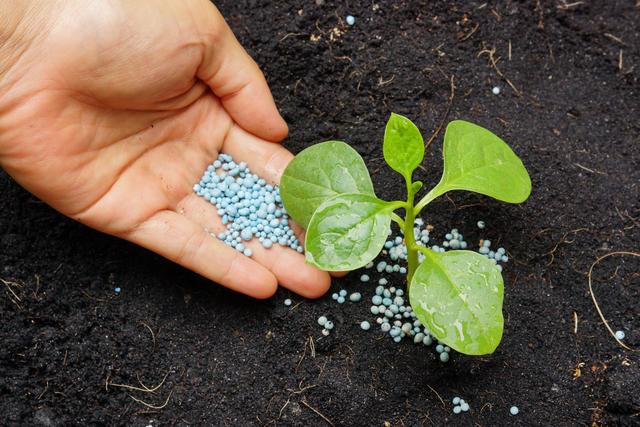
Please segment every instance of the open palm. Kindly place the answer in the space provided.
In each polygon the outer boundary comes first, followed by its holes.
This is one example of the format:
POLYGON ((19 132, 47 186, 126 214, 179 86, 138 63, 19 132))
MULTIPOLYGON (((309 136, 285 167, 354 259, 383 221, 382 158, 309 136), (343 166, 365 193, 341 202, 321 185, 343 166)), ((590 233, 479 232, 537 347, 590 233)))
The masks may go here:
POLYGON ((0 163, 19 183, 59 211, 94 228, 139 244, 230 288, 258 298, 271 296, 279 283, 305 296, 316 297, 327 291, 330 276, 305 264, 303 255, 278 246, 266 251, 256 242, 250 242, 254 255, 249 259, 210 236, 223 230, 214 206, 193 194, 192 188, 208 164, 222 151, 247 164, 254 172, 275 184, 292 155, 277 143, 288 131, 277 110, 262 74, 237 41, 216 9, 206 0, 181 1, 91 2, 83 0, 50 6, 19 21, 13 34, 25 34, 25 28, 39 28, 38 35, 18 46, 14 62, 0 70, 0 129, 0 163))

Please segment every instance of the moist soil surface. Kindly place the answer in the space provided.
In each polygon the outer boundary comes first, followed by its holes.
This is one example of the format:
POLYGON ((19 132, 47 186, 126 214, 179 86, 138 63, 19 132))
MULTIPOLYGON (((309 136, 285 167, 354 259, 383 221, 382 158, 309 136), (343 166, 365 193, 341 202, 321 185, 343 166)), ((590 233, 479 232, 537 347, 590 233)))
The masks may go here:
MULTIPOLYGON (((454 425, 507 426, 640 425, 640 355, 620 347, 606 329, 589 294, 588 271, 596 259, 614 251, 638 251, 640 232, 640 8, 634 1, 503 1, 497 2, 357 1, 220 1, 218 5, 244 46, 262 67, 292 133, 284 144, 294 152, 324 139, 345 139, 366 159, 379 195, 390 200, 404 197, 402 182, 382 161, 382 135, 390 111, 410 116, 428 137, 450 119, 460 118, 479 123, 504 138, 523 159, 532 177, 533 194, 524 205, 508 205, 462 191, 435 201, 423 214, 440 240, 452 228, 458 228, 474 246, 483 236, 506 248, 511 259, 505 266, 504 339, 494 355, 470 358, 453 352, 448 363, 439 362, 434 348, 394 342, 374 325, 367 333, 358 327, 361 320, 375 321, 368 304, 380 275, 369 269, 373 281, 361 284, 358 271, 333 282, 333 288, 362 291, 364 302, 339 305, 328 296, 311 302, 283 290, 267 301, 255 301, 229 291, 138 247, 91 230, 62 216, 20 188, 10 177, 0 172, 0 278, 17 284, 0 284, 0 425, 206 425, 379 426, 454 425), (336 325, 329 337, 323 337, 315 319, 327 314, 336 325), (454 416, 450 400, 459 395, 472 407, 469 412, 454 416), (347 14, 356 16, 355 26, 345 25, 347 14), (512 404, 520 408, 519 416, 508 415, 512 404), (479 219, 488 223, 483 231, 475 226, 479 219), (294 299, 291 308, 283 304, 284 298, 294 299)), ((640 258, 614 254, 593 268, 593 291, 613 330, 625 330, 627 346, 640 348, 640 258)), ((416 176, 431 187, 441 175, 441 131, 416 176)))

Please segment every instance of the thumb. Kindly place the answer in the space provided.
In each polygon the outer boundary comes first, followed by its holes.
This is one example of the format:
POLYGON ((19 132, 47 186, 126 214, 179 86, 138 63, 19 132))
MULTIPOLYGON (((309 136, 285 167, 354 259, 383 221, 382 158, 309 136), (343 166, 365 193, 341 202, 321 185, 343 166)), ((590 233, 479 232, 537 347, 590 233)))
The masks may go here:
POLYGON ((205 49, 202 62, 197 72, 197 77, 206 83, 221 101, 225 109, 236 123, 245 130, 257 136, 270 141, 279 141, 285 138, 288 133, 287 125, 278 111, 264 76, 258 66, 240 44, 216 7, 206 0, 207 15, 204 19, 206 27, 202 29, 205 36, 205 49))

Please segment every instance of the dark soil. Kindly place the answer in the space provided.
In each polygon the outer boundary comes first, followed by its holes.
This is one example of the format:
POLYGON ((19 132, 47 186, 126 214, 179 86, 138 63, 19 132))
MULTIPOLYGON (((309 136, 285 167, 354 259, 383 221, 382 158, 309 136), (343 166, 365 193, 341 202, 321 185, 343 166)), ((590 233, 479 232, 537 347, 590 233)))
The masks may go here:
MULTIPOLYGON (((367 160, 381 197, 403 197, 399 180, 382 162, 381 139, 390 110, 410 116, 427 135, 445 119, 466 118, 491 129, 512 145, 531 173, 534 189, 529 202, 516 207, 462 192, 432 203, 426 218, 440 237, 452 227, 460 228, 471 243, 484 236, 507 247, 512 261, 505 266, 505 335, 494 356, 475 358, 454 354, 448 364, 438 362, 432 349, 403 342, 398 346, 376 329, 363 333, 357 324, 371 317, 368 303, 338 305, 328 297, 311 302, 282 291, 269 301, 255 301, 236 295, 144 250, 81 226, 49 209, 0 172, 0 277, 23 285, 12 287, 20 302, 0 282, 0 424, 9 425, 323 425, 328 421, 343 426, 420 425, 640 425, 640 356, 617 345, 598 316, 588 290, 587 271, 598 257, 614 251, 638 251, 640 230, 640 7, 633 1, 586 1, 562 8, 563 1, 397 1, 219 1, 220 8, 239 38, 265 71, 279 105, 292 130, 286 144, 293 152, 328 138, 348 140, 367 160), (335 319, 335 331, 323 340, 315 320, 323 313, 335 319), (470 402, 471 412, 453 416, 451 398, 458 395, 470 402), (126 389, 114 384, 154 387, 166 379, 154 394, 126 389), (356 26, 347 27, 343 18, 350 13, 356 16, 356 26), (493 48, 501 76, 488 59, 493 48), (474 225, 480 218, 488 223, 482 233, 474 225), (509 416, 510 405, 520 406, 519 416, 509 416), (293 297, 295 309, 282 305, 286 297, 293 297), (453 77, 456 91, 447 115, 453 77), (498 97, 490 91, 496 85, 503 89, 498 97), (150 408, 132 397, 163 409, 150 408)), ((594 291, 612 328, 626 330, 626 344, 640 348, 640 258, 613 255, 594 270, 594 291)), ((432 146, 420 179, 433 185, 441 173, 441 137, 432 146)), ((368 302, 374 285, 360 283, 356 272, 333 285, 363 291, 368 302)))

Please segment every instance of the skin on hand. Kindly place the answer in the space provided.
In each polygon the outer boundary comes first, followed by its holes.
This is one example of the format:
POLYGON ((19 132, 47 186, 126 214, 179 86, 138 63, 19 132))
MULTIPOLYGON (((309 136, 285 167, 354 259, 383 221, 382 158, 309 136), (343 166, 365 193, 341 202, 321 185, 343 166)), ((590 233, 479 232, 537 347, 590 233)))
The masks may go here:
POLYGON ((331 277, 305 263, 303 254, 277 246, 268 251, 252 241, 253 258, 247 258, 210 235, 224 229, 213 206, 191 192, 205 167, 223 151, 240 161, 246 161, 253 172, 276 184, 292 155, 277 142, 287 136, 287 126, 279 114, 261 71, 240 45, 216 8, 207 0, 137 0, 44 2, 17 0, 15 5, 0 5, 0 15, 10 18, 0 28, 0 145, 0 164, 16 181, 57 210, 93 228, 132 241, 232 289, 257 298, 267 298, 275 292, 278 283, 306 297, 319 297, 327 291, 331 277))

